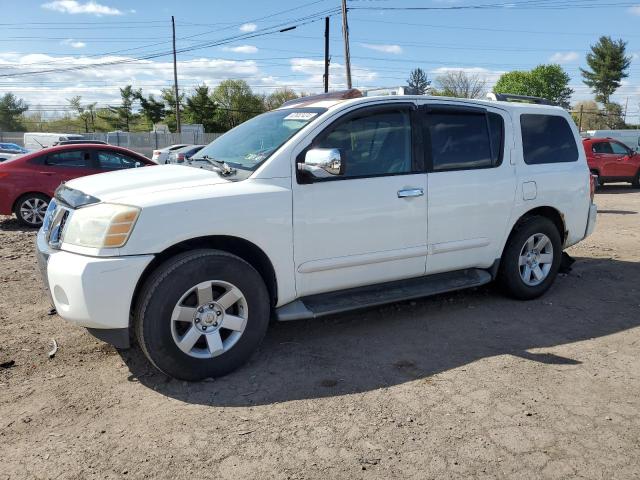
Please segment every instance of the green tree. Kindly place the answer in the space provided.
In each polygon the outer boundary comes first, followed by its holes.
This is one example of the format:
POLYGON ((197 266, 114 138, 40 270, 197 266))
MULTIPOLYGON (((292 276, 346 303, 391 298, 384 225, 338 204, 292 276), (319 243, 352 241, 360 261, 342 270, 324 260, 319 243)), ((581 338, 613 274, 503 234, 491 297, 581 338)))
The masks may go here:
POLYGON ((165 103, 156 99, 152 93, 147 98, 142 94, 141 90, 135 91, 135 97, 140 103, 141 114, 147 121, 151 129, 156 124, 162 121, 166 114, 166 108, 165 103))
MULTIPOLYGON (((167 112, 165 118, 165 122, 170 130, 176 131, 177 127, 177 123, 175 113, 176 102, 175 91, 173 88, 163 88, 161 96, 167 107, 167 112)), ((178 106, 180 110, 182 120, 185 100, 185 96, 184 92, 179 92, 178 101, 178 106)))
POLYGON ((565 108, 570 108, 570 101, 573 90, 568 86, 570 79, 569 75, 564 71, 560 65, 554 64, 540 65, 529 71, 512 71, 501 75, 493 89, 494 93, 507 93, 539 97, 545 98, 565 108))
POLYGON ((407 94, 414 95, 425 95, 429 90, 431 83, 428 79, 426 74, 421 68, 417 68, 412 70, 407 81, 407 94))
POLYGON ((299 98, 298 94, 290 88, 284 86, 283 88, 275 90, 270 94, 265 97, 264 101, 264 105, 266 110, 272 110, 278 108, 287 101, 294 99, 299 98))
POLYGON ((585 84, 593 90, 596 100, 604 104, 608 104, 611 96, 618 88, 621 84, 622 79, 628 77, 627 71, 631 61, 630 57, 625 56, 626 46, 626 42, 619 40, 615 41, 607 36, 602 36, 595 45, 591 45, 591 51, 586 56, 586 60, 590 70, 580 69, 585 84))
POLYGON ((70 99, 67 99, 72 109, 78 113, 78 116, 84 127, 85 133, 91 132, 95 132, 95 113, 96 102, 84 105, 81 104, 81 96, 75 96, 70 99))
POLYGON ((134 103, 137 98, 138 91, 133 90, 132 85, 128 85, 120 89, 121 103, 119 106, 108 106, 106 110, 98 114, 100 118, 106 122, 110 128, 116 129, 128 132, 131 131, 132 125, 139 115, 133 112, 133 107, 134 103))
POLYGON ((216 120, 217 107, 215 102, 211 97, 211 92, 209 87, 203 84, 195 87, 193 95, 186 98, 186 104, 184 108, 185 119, 188 123, 197 124, 202 124, 206 132, 216 132, 221 130, 216 120))
POLYGON ((487 92, 486 81, 476 74, 468 74, 461 70, 459 71, 452 71, 437 77, 435 83, 438 90, 438 95, 463 98, 481 98, 485 96, 487 92))
POLYGON ((234 80, 230 79, 222 82, 215 88, 212 97, 218 107, 217 119, 223 128, 230 129, 264 111, 264 105, 261 97, 253 93, 248 84, 243 80, 234 80))
POLYGON ((7 93, 0 98, 0 130, 9 131, 24 131, 25 128, 21 121, 21 115, 28 110, 29 106, 23 100, 18 98, 12 93, 7 93))

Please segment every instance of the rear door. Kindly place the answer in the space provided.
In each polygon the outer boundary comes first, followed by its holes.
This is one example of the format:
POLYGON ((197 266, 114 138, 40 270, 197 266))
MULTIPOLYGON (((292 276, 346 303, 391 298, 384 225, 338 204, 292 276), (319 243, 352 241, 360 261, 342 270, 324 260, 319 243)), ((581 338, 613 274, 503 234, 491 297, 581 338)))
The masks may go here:
POLYGON ((505 139, 513 139, 511 119, 507 112, 495 108, 446 104, 427 102, 421 108, 425 156, 428 170, 428 220, 429 224, 427 274, 473 267, 490 267, 499 255, 513 206, 516 188, 515 166, 510 163, 511 141, 505 143, 505 139))

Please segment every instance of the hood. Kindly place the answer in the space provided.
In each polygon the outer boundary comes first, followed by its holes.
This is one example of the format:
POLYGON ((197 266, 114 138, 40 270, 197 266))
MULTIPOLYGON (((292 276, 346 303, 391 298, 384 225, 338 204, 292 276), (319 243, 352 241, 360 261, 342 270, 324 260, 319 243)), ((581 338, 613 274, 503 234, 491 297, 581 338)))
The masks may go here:
POLYGON ((153 195, 155 193, 178 189, 184 189, 219 184, 225 184, 231 182, 210 170, 178 165, 158 165, 160 166, 143 167, 99 174, 78 178, 67 182, 66 186, 97 198, 103 201, 114 201, 125 197, 153 195))

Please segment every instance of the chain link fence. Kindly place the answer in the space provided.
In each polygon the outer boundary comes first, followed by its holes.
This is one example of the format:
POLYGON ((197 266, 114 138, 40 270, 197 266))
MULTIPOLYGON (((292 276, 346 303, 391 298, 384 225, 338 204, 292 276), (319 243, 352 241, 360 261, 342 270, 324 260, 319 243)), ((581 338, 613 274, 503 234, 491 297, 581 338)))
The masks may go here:
MULTIPOLYGON (((85 139, 104 141, 110 144, 125 147, 151 158, 153 150, 160 149, 175 144, 207 144, 223 134, 219 133, 184 132, 180 134, 176 133, 154 132, 106 132, 104 133, 85 133, 81 134, 85 139)), ((13 143, 23 146, 24 132, 0 132, 0 142, 9 143, 13 143)))

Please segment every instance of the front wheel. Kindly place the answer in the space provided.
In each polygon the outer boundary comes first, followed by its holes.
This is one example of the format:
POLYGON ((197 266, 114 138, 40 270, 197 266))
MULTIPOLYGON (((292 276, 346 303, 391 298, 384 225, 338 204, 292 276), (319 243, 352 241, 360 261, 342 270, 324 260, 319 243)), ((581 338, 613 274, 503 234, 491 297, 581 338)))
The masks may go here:
POLYGON ((632 180, 632 185, 635 187, 640 187, 640 170, 639 170, 636 175, 633 181, 632 180))
POLYGON ((539 297, 549 289, 559 271, 562 253, 561 237, 555 224, 547 218, 536 216, 526 220, 518 226, 511 235, 503 253, 499 275, 500 282, 510 296, 520 299, 531 299, 539 297))
POLYGON ((152 364, 165 374, 182 380, 195 381, 224 375, 243 365, 257 348, 264 336, 269 322, 270 310, 269 295, 260 274, 248 263, 236 256, 218 250, 198 250, 181 254, 161 265, 146 282, 141 292, 135 314, 135 326, 137 339, 143 351, 152 364))

